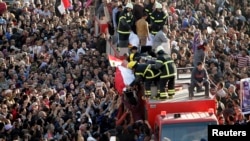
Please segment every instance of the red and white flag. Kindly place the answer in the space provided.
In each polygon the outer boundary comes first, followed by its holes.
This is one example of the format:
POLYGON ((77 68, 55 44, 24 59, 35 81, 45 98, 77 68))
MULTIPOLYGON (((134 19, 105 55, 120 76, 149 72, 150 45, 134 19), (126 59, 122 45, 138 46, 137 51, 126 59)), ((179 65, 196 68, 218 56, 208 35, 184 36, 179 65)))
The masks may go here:
POLYGON ((116 67, 115 80, 114 79, 115 83, 115 89, 119 92, 117 93, 122 94, 124 89, 127 86, 125 85, 129 85, 134 81, 135 77, 132 71, 132 70, 129 69, 123 66, 119 66, 117 67, 116 67))
POLYGON ((68 0, 62 0, 63 6, 64 4, 65 9, 69 8, 71 5, 70 1, 68 0))
POLYGON ((108 55, 108 57, 111 67, 116 67, 122 65, 123 61, 111 55, 108 55))
POLYGON ((59 11, 61 14, 65 14, 66 10, 66 9, 70 8, 71 4, 69 0, 61 0, 61 4, 57 7, 59 11))

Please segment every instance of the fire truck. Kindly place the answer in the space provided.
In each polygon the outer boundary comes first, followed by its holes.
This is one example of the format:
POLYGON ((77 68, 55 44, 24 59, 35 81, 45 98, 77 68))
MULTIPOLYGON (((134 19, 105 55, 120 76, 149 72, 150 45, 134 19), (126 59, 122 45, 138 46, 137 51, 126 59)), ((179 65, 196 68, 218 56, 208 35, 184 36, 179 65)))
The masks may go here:
POLYGON ((215 100, 211 98, 205 98, 204 94, 200 93, 194 94, 196 95, 192 100, 188 96, 188 89, 182 89, 177 91, 175 95, 174 99, 169 99, 164 101, 152 100, 145 100, 146 118, 151 126, 154 134, 155 141, 161 141, 165 139, 163 138, 167 138, 173 141, 199 141, 203 139, 207 140, 207 133, 208 125, 217 125, 218 121, 215 114, 217 105, 215 100))

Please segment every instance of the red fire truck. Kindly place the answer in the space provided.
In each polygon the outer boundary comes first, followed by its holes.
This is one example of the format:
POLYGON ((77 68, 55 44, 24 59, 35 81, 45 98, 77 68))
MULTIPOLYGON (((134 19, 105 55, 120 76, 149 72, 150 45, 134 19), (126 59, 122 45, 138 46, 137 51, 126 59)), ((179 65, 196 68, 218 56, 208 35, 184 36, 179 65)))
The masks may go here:
POLYGON ((154 131, 155 141, 161 141, 165 138, 169 138, 172 141, 199 141, 203 139, 207 140, 207 126, 210 125, 218 124, 218 122, 215 114, 216 108, 216 100, 209 98, 205 98, 204 96, 197 94, 198 96, 191 100, 188 97, 188 93, 186 88, 177 92, 175 97, 176 98, 164 101, 150 100, 146 101, 145 104, 147 119, 151 126, 154 131))

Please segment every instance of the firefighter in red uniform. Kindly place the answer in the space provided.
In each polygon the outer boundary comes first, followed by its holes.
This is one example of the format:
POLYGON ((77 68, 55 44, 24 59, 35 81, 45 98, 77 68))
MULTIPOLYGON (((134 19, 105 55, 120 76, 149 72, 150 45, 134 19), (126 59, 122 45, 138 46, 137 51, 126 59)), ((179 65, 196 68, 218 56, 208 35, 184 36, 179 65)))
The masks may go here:
POLYGON ((166 22, 167 16, 162 10, 162 4, 161 4, 157 2, 155 4, 155 8, 156 10, 152 13, 150 17, 151 20, 150 24, 151 22, 151 34, 155 35, 158 31, 160 31, 165 24, 166 22))
POLYGON ((135 75, 135 80, 129 85, 131 86, 138 85, 142 82, 146 82, 144 83, 145 89, 145 97, 148 98, 151 96, 151 85, 153 82, 156 86, 159 84, 157 84, 159 80, 160 72, 159 70, 153 69, 151 68, 151 64, 147 64, 146 62, 140 63, 139 63, 136 61, 130 61, 127 66, 128 68, 133 70, 135 75))
POLYGON ((168 85, 167 90, 168 88, 167 94, 168 92, 168 98, 171 99, 172 99, 175 93, 175 84, 176 70, 176 66, 174 62, 170 56, 164 52, 164 48, 161 46, 160 46, 156 48, 157 59, 155 65, 152 66, 153 69, 158 69, 161 71, 160 80, 159 78, 160 88, 160 93, 159 98, 162 100, 167 99, 167 95, 165 90, 166 84, 168 85))

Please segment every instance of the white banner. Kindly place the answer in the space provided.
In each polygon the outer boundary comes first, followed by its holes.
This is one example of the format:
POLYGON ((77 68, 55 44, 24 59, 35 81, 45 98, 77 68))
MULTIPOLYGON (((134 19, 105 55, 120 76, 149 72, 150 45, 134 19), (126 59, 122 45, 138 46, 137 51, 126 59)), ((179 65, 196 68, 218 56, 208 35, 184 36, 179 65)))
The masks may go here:
POLYGON ((246 79, 241 79, 240 84, 240 93, 241 105, 242 111, 245 115, 246 114, 250 113, 250 78, 244 78, 246 79))

